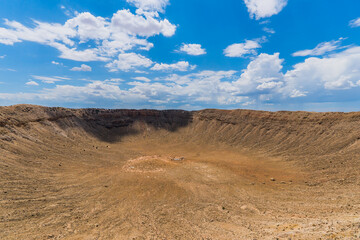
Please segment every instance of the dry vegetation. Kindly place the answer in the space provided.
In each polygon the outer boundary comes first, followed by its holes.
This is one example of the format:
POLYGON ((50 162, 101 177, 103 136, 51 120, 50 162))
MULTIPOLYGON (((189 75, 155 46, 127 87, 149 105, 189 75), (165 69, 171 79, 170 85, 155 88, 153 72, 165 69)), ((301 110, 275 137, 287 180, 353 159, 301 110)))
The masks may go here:
POLYGON ((139 110, 100 110, 96 109, 74 110, 23 105, 8 107, 0 107, 0 239, 260 239, 360 239, 360 113, 265 112, 242 110, 227 111, 217 110, 207 110, 196 112, 139 110), (180 162, 171 159, 185 157, 180 162))

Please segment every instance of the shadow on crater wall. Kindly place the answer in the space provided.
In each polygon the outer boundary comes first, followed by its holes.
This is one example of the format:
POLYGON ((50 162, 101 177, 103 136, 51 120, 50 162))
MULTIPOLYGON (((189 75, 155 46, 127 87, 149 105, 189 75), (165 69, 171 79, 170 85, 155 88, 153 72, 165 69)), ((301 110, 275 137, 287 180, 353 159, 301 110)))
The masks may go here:
POLYGON ((152 127, 157 130, 162 129, 172 132, 176 131, 178 128, 185 127, 192 122, 193 113, 182 110, 130 110, 124 109, 120 110, 104 109, 69 109, 54 107, 50 108, 30 105, 15 105, 17 106, 5 107, 0 107, 0 127, 9 128, 13 126, 18 127, 25 126, 36 122, 44 124, 49 121, 55 124, 61 129, 66 130, 77 128, 81 128, 89 134, 97 138, 102 141, 109 142, 113 142, 120 141, 122 136, 138 134, 149 127, 152 127))

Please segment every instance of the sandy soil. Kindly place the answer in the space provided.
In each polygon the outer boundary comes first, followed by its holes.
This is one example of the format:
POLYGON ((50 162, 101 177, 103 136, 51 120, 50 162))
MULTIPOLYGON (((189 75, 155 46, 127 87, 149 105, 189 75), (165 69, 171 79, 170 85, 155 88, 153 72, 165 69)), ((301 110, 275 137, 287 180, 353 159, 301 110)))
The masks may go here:
MULTIPOLYGON (((44 119, 21 124, 1 126, 0 155, 0 239, 260 239, 360 239, 360 187, 358 161, 354 159, 354 142, 344 148, 342 152, 327 154, 291 154, 291 152, 271 153, 266 149, 219 141, 224 132, 217 136, 204 137, 206 131, 196 132, 189 125, 172 131, 157 129, 142 122, 131 125, 144 130, 110 141, 92 134, 85 128, 79 129, 74 119, 60 122, 44 119), (180 161, 171 160, 179 157, 185 157, 180 161)), ((222 129, 215 124, 207 124, 206 130, 222 129)), ((190 124, 200 129, 202 125, 195 121, 190 124)), ((104 130, 109 134, 119 134, 113 129, 104 130)), ((4 109, 2 117, 10 115, 4 109)))

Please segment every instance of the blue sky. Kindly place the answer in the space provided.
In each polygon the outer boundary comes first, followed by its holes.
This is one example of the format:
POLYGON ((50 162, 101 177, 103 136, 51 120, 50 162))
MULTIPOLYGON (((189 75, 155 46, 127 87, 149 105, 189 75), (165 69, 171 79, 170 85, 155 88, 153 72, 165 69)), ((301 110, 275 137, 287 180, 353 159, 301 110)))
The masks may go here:
POLYGON ((219 108, 226 109, 243 108, 269 110, 346 111, 360 111, 360 1, 354 0, 335 1, 321 0, 180 0, 67 0, 40 1, 2 0, 0 6, 0 105, 7 105, 24 103, 50 106, 116 108, 180 108, 189 110, 208 108, 219 108))

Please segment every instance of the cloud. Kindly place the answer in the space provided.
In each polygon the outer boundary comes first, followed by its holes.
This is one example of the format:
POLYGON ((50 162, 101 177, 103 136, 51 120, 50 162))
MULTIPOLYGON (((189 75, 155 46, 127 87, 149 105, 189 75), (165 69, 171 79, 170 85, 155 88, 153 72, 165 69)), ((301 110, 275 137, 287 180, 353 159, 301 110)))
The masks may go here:
POLYGON ((9 68, 0 68, 0 71, 6 71, 17 72, 17 70, 9 68))
POLYGON ((0 93, 0 101, 20 102, 24 101, 29 102, 72 102, 91 103, 96 104, 99 100, 103 101, 107 100, 117 104, 132 104, 137 103, 137 106, 143 106, 148 103, 152 105, 155 104, 175 104, 182 107, 190 102, 197 104, 224 104, 228 105, 245 103, 249 101, 249 97, 232 95, 225 83, 235 75, 236 71, 204 71, 196 73, 188 74, 181 76, 174 74, 162 79, 163 82, 128 82, 129 88, 125 89, 121 88, 109 80, 101 81, 93 81, 82 86, 64 85, 57 85, 53 88, 43 88, 40 92, 30 93, 18 93, 14 94, 4 93, 0 93))
POLYGON ((244 4, 245 3, 251 18, 256 18, 254 19, 258 20, 262 18, 270 17, 279 13, 287 4, 287 0, 244 0, 244 4))
POLYGON ((0 28, 0 43, 3 44, 8 45, 12 45, 17 42, 21 42, 18 37, 16 33, 5 28, 0 28))
POLYGON ((265 94, 261 92, 271 93, 273 99, 276 98, 280 99, 304 97, 309 96, 318 96, 330 93, 336 95, 336 91, 360 87, 360 71, 358 67, 360 64, 360 47, 356 46, 344 50, 338 53, 327 55, 323 57, 310 57, 299 63, 294 65, 290 70, 283 72, 283 59, 281 59, 279 53, 275 53, 271 55, 262 53, 250 62, 237 81, 233 82, 229 87, 239 94, 247 94, 254 95, 265 94))
POLYGON ((144 77, 135 77, 132 79, 145 82, 150 82, 152 81, 148 78, 144 77))
POLYGON ((189 55, 197 56, 206 54, 206 50, 199 44, 187 44, 183 43, 179 50, 179 51, 187 53, 189 55))
POLYGON ((338 39, 340 40, 333 40, 329 42, 324 42, 317 45, 314 49, 297 51, 298 52, 293 53, 292 56, 320 56, 325 54, 336 50, 340 48, 341 42, 344 39, 342 38, 338 39))
POLYGON ((158 14, 153 14, 155 15, 145 13, 140 11, 137 11, 138 14, 134 15, 128 10, 120 10, 116 13, 115 13, 111 21, 111 25, 112 29, 124 31, 131 35, 137 35, 145 37, 156 36, 154 35, 162 34, 167 37, 173 36, 176 30, 176 26, 170 23, 167 19, 161 20, 157 20, 158 14))
MULTIPOLYGON (((154 45, 147 39, 153 36, 162 35, 166 37, 170 37, 174 35, 176 30, 176 26, 172 24, 166 19, 162 19, 157 12, 148 12, 138 9, 134 14, 128 10, 119 10, 110 18, 97 17, 88 12, 79 13, 74 17, 69 19, 63 24, 42 22, 34 20, 31 26, 26 26, 16 21, 10 21, 5 18, 5 27, 0 27, 0 44, 13 45, 19 42, 28 41, 50 46, 56 49, 60 52, 60 58, 83 62, 98 61, 111 62, 120 54, 131 51, 138 50, 149 51, 154 45)), ((150 5, 153 1, 148 2, 150 5)))
POLYGON ((271 28, 265 27, 264 26, 263 31, 264 31, 270 34, 275 34, 275 30, 271 28))
MULTIPOLYGON (((32 78, 45 82, 56 83, 56 85, 33 93, 0 93, 0 102, 20 103, 24 101, 34 103, 47 103, 51 102, 60 103, 66 102, 77 103, 92 103, 95 107, 98 102, 108 101, 113 106, 126 106, 175 107, 186 106, 190 101, 193 105, 205 107, 222 107, 235 108, 261 104, 268 105, 286 101, 294 103, 300 101, 304 103, 320 99, 326 101, 330 101, 335 97, 344 99, 348 97, 345 91, 356 92, 360 87, 360 46, 352 46, 337 53, 316 57, 309 57, 286 70, 283 69, 284 62, 279 53, 268 54, 264 53, 254 57, 243 71, 205 71, 170 74, 152 79, 141 77, 133 77, 134 81, 123 81, 123 79, 110 79, 102 81, 92 81, 81 86, 77 85, 62 84, 68 77, 53 76, 49 77, 43 76, 32 76, 32 78)), ((140 59, 146 58, 140 55, 140 59)))
POLYGON ((54 82, 59 82, 65 80, 70 80, 70 78, 64 77, 55 76, 51 77, 45 76, 32 75, 31 77, 37 80, 39 80, 45 83, 52 84, 56 83, 54 82))
POLYGON ((287 86, 291 89, 297 89, 312 93, 318 92, 323 89, 332 90, 341 90, 353 88, 359 86, 358 82, 360 78, 360 72, 359 68, 360 64, 360 47, 354 46, 343 51, 322 58, 316 57, 311 57, 304 60, 306 61, 294 65, 293 69, 288 71, 285 75, 285 81, 287 82, 287 86))
POLYGON ((95 61, 108 61, 112 58, 107 57, 103 57, 99 49, 95 48, 93 48, 82 50, 78 50, 75 48, 68 48, 66 45, 58 43, 54 43, 50 45, 57 49, 61 52, 60 58, 71 60, 84 62, 95 61))
POLYGON ((6 56, 7 55, 0 55, 0 59, 4 59, 6 56))
POLYGON ((39 84, 37 82, 33 81, 29 81, 25 84, 31 86, 38 86, 39 84))
POLYGON ((158 80, 166 82, 148 82, 144 83, 138 82, 128 83, 133 86, 129 91, 140 93, 153 102, 173 103, 177 103, 181 105, 184 105, 190 102, 197 104, 221 104, 228 105, 237 104, 241 105, 249 100, 249 97, 232 95, 232 89, 228 87, 229 80, 233 78, 237 71, 201 71, 201 72, 182 75, 173 74, 158 80))
POLYGON ((169 5, 169 0, 126 0, 127 2, 132 4, 136 6, 138 8, 147 11, 151 11, 164 12, 167 5, 169 5))
POLYGON ((55 61, 50 62, 55 65, 60 65, 60 63, 55 61))
POLYGON ((273 89, 277 87, 279 87, 283 85, 283 82, 280 82, 270 81, 268 82, 264 82, 257 86, 256 89, 259 90, 273 89))
POLYGON ((34 93, 19 93, 15 94, 7 93, 0 93, 0 100, 11 102, 23 102, 23 101, 35 103, 38 102, 48 102, 46 103, 54 102, 58 103, 61 102, 62 104, 67 103, 81 103, 90 104, 88 103, 96 104, 99 100, 104 101, 110 101, 112 104, 115 101, 128 103, 146 101, 146 96, 143 96, 139 93, 123 90, 118 86, 112 82, 104 81, 94 81, 83 86, 63 85, 57 85, 53 88, 45 88, 38 92, 34 93))
POLYGON ((101 17, 96 17, 88 12, 84 12, 79 14, 75 17, 69 20, 65 23, 65 27, 69 29, 76 29, 76 35, 80 40, 81 42, 85 42, 89 40, 101 40, 110 38, 111 30, 109 27, 109 22, 105 19, 101 17))
POLYGON ((245 43, 239 43, 233 44, 227 47, 224 51, 224 55, 228 57, 243 57, 247 55, 257 55, 257 53, 256 49, 261 48, 261 46, 258 41, 254 40, 246 40, 245 43))
POLYGON ((125 72, 134 69, 138 67, 150 67, 153 63, 151 60, 139 54, 133 53, 124 53, 118 55, 118 59, 113 61, 113 62, 107 64, 106 66, 111 72, 115 72, 120 70, 125 72))
POLYGON ((304 91, 301 91, 297 89, 293 89, 290 93, 289 96, 292 98, 305 97, 308 92, 304 91))
MULTIPOLYGON (((124 82, 124 80, 120 78, 110 78, 112 79, 108 79, 104 81, 103 82, 107 84, 118 85, 123 82, 124 82)), ((93 81, 91 82, 95 82, 97 81, 93 81)))
POLYGON ((354 19, 349 22, 349 26, 353 28, 358 27, 360 27, 360 17, 355 19, 354 19))
MULTIPOLYGON (((131 100, 132 93, 121 90, 118 86, 100 81, 94 81, 83 86, 61 85, 56 85, 55 87, 50 89, 48 88, 43 89, 42 91, 34 94, 22 93, 18 94, 18 96, 10 94, 0 94, 0 99, 6 98, 13 99, 23 99, 27 100, 36 99, 48 101, 78 102, 85 102, 101 98, 101 99, 118 100, 131 100)), ((140 97, 138 94, 136 97, 140 97)))
POLYGON ((92 68, 90 66, 83 64, 79 67, 74 67, 71 69, 69 70, 74 71, 83 71, 88 72, 92 71, 92 68))
POLYGON ((73 47, 74 43, 70 38, 76 36, 76 30, 70 28, 65 25, 54 23, 53 24, 36 21, 34 21, 35 27, 31 28, 25 26, 18 22, 5 19, 5 25, 8 28, 0 28, 0 43, 8 45, 12 45, 17 42, 26 41, 36 42, 42 44, 48 45, 53 42, 60 41, 73 47))
POLYGON ((158 71, 185 71, 194 70, 196 67, 196 65, 190 65, 189 62, 183 61, 179 61, 179 62, 172 64, 168 64, 160 63, 162 64, 156 63, 151 69, 151 70, 158 71))
POLYGON ((283 81, 283 75, 281 71, 283 67, 282 63, 284 60, 279 58, 279 53, 275 53, 271 55, 262 53, 249 63, 247 67, 243 72, 238 80, 234 84, 240 93, 245 94, 255 92, 258 90, 273 89, 273 88, 281 86, 283 81))
POLYGON ((55 76, 53 77, 58 79, 65 80, 71 80, 71 79, 67 77, 55 76))
POLYGON ((267 20, 263 20, 260 22, 258 23, 261 25, 269 24, 271 22, 268 18, 267 20))
POLYGON ((73 9, 69 9, 63 5, 61 5, 60 8, 66 16, 71 17, 75 16, 79 13, 76 11, 71 10, 73 9))

